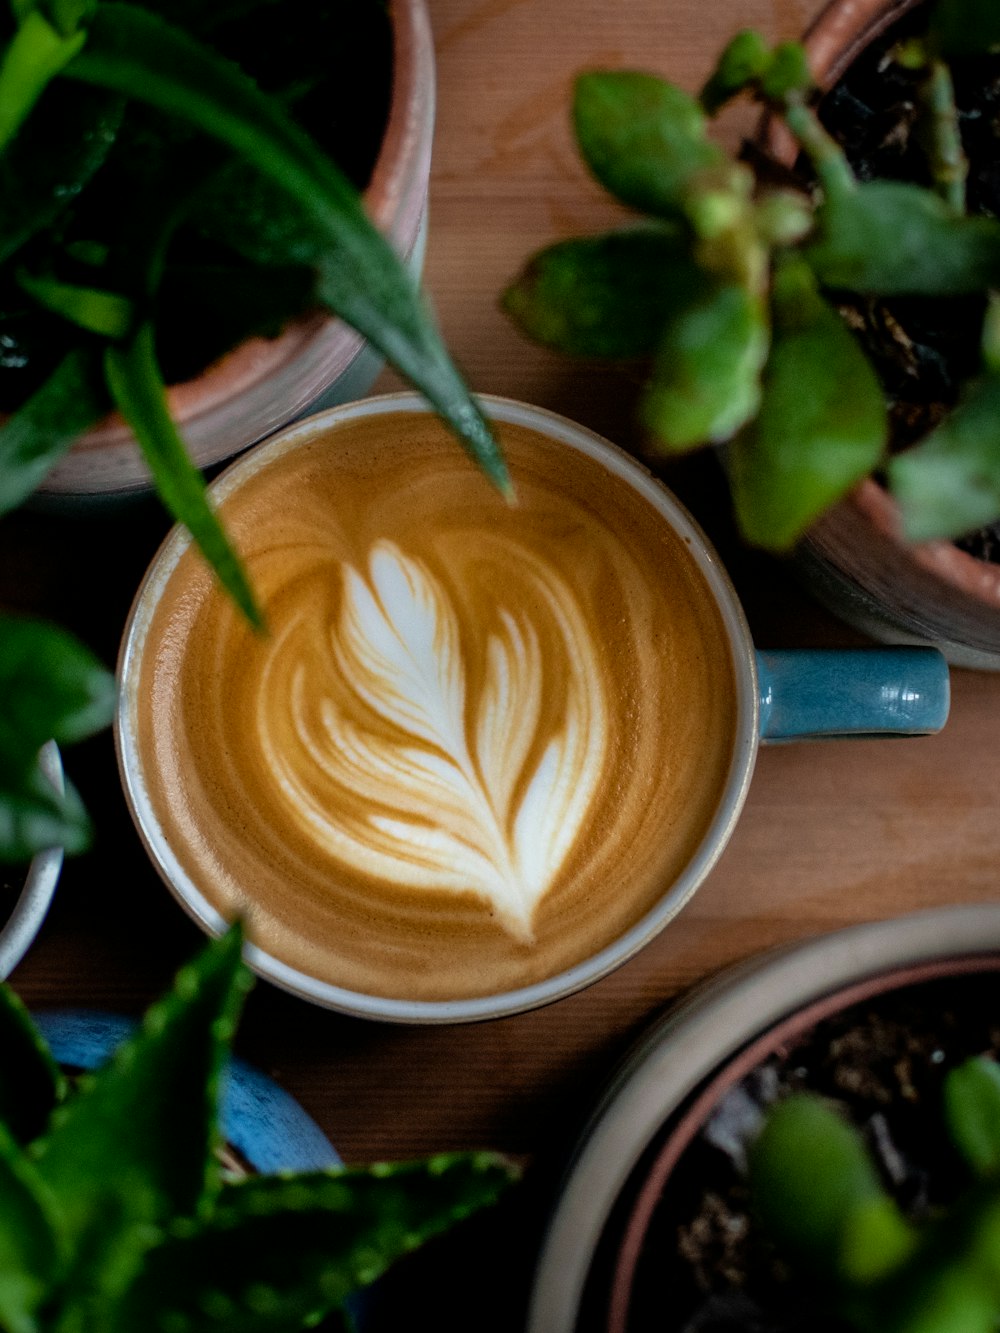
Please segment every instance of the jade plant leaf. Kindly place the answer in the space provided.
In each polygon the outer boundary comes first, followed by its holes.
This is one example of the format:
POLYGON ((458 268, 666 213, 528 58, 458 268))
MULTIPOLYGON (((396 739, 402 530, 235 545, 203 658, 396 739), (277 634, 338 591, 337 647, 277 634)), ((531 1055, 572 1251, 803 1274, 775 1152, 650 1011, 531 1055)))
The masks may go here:
POLYGON ((959 404, 921 443, 891 459, 888 469, 890 488, 901 509, 904 534, 912 541, 954 538, 995 520, 1000 509, 1000 375, 992 374, 969 386, 959 404))
POLYGON ((975 1175, 982 1178, 1000 1177, 1000 1066, 993 1060, 976 1057, 949 1072, 944 1085, 945 1114, 950 1137, 975 1175))
POLYGON ((734 444, 730 456, 730 477, 735 508, 742 532, 752 542, 773 550, 787 549, 819 515, 873 469, 885 453, 888 431, 882 388, 864 354, 837 313, 820 296, 805 264, 791 259, 776 271, 773 292, 774 339, 764 376, 760 412, 734 444))
POLYGON ((164 385, 155 359, 153 326, 145 321, 127 343, 109 345, 105 354, 105 368, 112 397, 137 438, 160 495, 174 517, 185 526, 229 594, 254 626, 260 628, 264 622, 245 572, 210 503, 202 475, 188 457, 184 444, 170 415, 164 385))
POLYGON ((357 195, 344 176, 276 102, 264 95, 240 69, 157 17, 129 4, 100 3, 90 25, 86 48, 65 67, 64 75, 116 91, 181 117, 229 146, 289 195, 325 246, 318 294, 323 301, 355 327, 409 377, 454 428, 478 463, 501 489, 510 490, 509 475, 495 438, 450 360, 420 295, 391 247, 368 220, 357 195))
POLYGON ((749 1153, 751 1199, 769 1235, 787 1255, 824 1278, 871 1281, 903 1265, 916 1243, 911 1229, 883 1189, 859 1133, 819 1098, 799 1095, 780 1103, 769 1112, 764 1127, 749 1153))
POLYGON ((81 431, 90 426, 108 407, 107 393, 101 378, 99 362, 89 350, 79 349, 69 353, 43 385, 19 410, 0 424, 0 515, 14 509, 33 492, 81 431))
POLYGON ((760 33, 752 29, 745 29, 735 35, 723 50, 712 73, 700 93, 699 100, 703 108, 709 115, 714 115, 726 102, 760 81, 772 63, 772 48, 760 33))
POLYGON ((695 300, 674 310, 665 327, 642 406, 643 421, 654 435, 654 445, 665 452, 677 452, 703 443, 726 441, 752 417, 759 406, 761 370, 768 353, 769 333, 766 313, 762 300, 737 284, 704 288, 695 300))
POLYGON ((674 231, 650 227, 557 243, 536 255, 515 283, 504 294, 502 306, 526 334, 542 344, 579 356, 636 357, 651 354, 657 346, 672 305, 689 304, 692 294, 704 292, 707 282, 691 260, 689 244, 674 231))
POLYGON ((83 1310, 93 1309, 97 1328, 103 1299, 112 1297, 132 1279, 146 1247, 158 1237, 157 1227, 176 1217, 192 1217, 218 1190, 219 1179, 213 1153, 217 1140, 217 1115, 220 1069, 232 1038, 249 977, 240 960, 242 932, 234 927, 179 973, 171 993, 149 1010, 138 1033, 120 1046, 107 1066, 82 1081, 75 1095, 54 1113, 49 1134, 37 1148, 37 1168, 58 1207, 59 1224, 71 1257, 71 1289, 83 1310))
POLYGON ((932 8, 930 24, 930 37, 935 49, 946 58, 985 54, 1000 50, 1000 10, 993 0, 937 0, 932 8))
POLYGON ((51 1289, 61 1262, 59 1238, 47 1194, 33 1165, 5 1126, 0 1123, 0 1324, 11 1333, 37 1333, 36 1313, 51 1289))
POLYGON ((698 172, 726 164, 725 153, 706 136, 706 118, 697 101, 679 88, 651 74, 635 71, 602 71, 581 75, 576 82, 573 109, 575 132, 585 161, 603 187, 629 206, 654 215, 672 217, 681 209, 684 191, 698 172))
POLYGON ((962 217, 935 193, 910 184, 888 181, 873 181, 829 196, 817 211, 818 238, 804 251, 818 278, 825 286, 878 295, 941 295, 971 293, 1000 283, 1000 221, 983 217, 962 217))
POLYGON ((499 1197, 515 1177, 510 1164, 490 1154, 444 1156, 421 1162, 305 1175, 289 1180, 268 1176, 225 1187, 210 1218, 181 1228, 151 1254, 121 1303, 120 1313, 108 1333, 136 1333, 167 1321, 192 1333, 282 1333, 341 1305, 353 1291, 376 1280, 394 1260, 499 1197))
POLYGON ((4 1053, 0 1065, 0 1121, 17 1143, 25 1144, 38 1137, 44 1129, 53 1110, 65 1091, 65 1081, 44 1040, 32 1021, 24 1005, 9 987, 0 985, 0 1049, 4 1053))

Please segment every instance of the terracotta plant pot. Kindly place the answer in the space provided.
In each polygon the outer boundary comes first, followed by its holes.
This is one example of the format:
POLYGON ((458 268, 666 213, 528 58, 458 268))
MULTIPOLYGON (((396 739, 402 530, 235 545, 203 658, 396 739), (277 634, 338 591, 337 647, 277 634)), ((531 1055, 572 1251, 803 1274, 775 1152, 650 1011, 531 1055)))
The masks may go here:
POLYGON ((611 1082, 575 1152, 542 1246, 526 1333, 625 1333, 637 1259, 647 1227, 675 1166, 723 1095, 767 1056, 825 1019, 867 998, 945 976, 1000 970, 1000 906, 940 909, 840 931, 772 953, 730 969, 683 1000, 642 1039, 611 1082))
MULTIPOLYGON (((978 559, 945 540, 910 546, 902 538, 898 510, 885 489, 869 478, 846 500, 813 526, 797 553, 799 568, 810 589, 836 614, 880 641, 934 643, 955 665, 1000 670, 1000 565, 978 559)), ((835 0, 821 14, 804 39, 817 82, 825 89, 836 83, 859 53, 897 20, 916 7, 920 0, 835 0)), ((775 134, 769 145, 788 162, 795 148, 775 134)))
MULTIPOLYGON (((248 339, 196 378, 169 389, 170 407, 195 461, 204 467, 229 457, 295 419, 313 405, 328 406, 363 395, 383 364, 361 337, 340 320, 318 313, 293 321, 277 339, 248 339)), ((434 48, 425 0, 390 0, 393 40, 393 84, 384 138, 364 200, 368 214, 414 271, 421 267, 435 110, 434 48)), ((84 434, 46 479, 40 494, 52 498, 129 494, 150 488, 149 474, 130 431, 119 416, 113 413, 84 434)))

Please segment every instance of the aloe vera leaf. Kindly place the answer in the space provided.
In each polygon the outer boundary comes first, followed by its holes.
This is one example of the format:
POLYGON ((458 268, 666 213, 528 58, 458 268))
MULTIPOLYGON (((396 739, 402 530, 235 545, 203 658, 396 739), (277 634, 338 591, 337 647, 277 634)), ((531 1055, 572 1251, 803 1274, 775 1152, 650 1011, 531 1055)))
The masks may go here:
POLYGON ((143 1270, 124 1296, 113 1333, 138 1333, 152 1326, 155 1315, 193 1333, 280 1333, 341 1305, 352 1292, 375 1281, 393 1261, 499 1197, 515 1176, 509 1164, 491 1154, 441 1156, 428 1161, 287 1178, 264 1177, 225 1187, 211 1218, 182 1229, 149 1255, 143 1270))
POLYGON ((86 34, 79 31, 64 37, 36 9, 26 15, 0 59, 0 152, 12 140, 51 81, 81 49, 86 40, 86 34))
POLYGON ((741 529, 749 541, 774 550, 786 550, 817 517, 881 462, 887 446, 887 414, 880 385, 864 354, 837 314, 820 296, 807 267, 799 260, 791 260, 776 272, 773 294, 773 341, 763 380, 760 410, 754 422, 735 440, 730 455, 730 477, 735 508, 741 529))
POLYGON ((105 352, 105 367, 111 396, 135 434, 154 479, 159 494, 176 520, 184 525, 230 596, 253 626, 263 628, 263 618, 245 572, 210 503, 202 475, 192 463, 168 409, 165 389, 156 360, 152 325, 145 321, 126 343, 110 345, 105 352))
POLYGON ((803 252, 824 286, 880 295, 944 295, 977 292, 1000 282, 1000 222, 993 219, 961 216, 934 192, 907 183, 875 181, 858 185, 854 190, 828 197, 817 213, 818 237, 803 252))
POLYGON ((52 1202, 33 1165, 5 1126, 0 1123, 0 1322, 8 1333, 39 1333, 38 1310, 50 1293, 61 1263, 60 1244, 52 1202))
POLYGON ((601 185, 621 201, 638 210, 665 217, 675 216, 682 208, 684 192, 698 173, 727 163, 723 150, 706 137, 706 118, 697 100, 677 87, 653 75, 637 71, 598 71, 581 75, 574 86, 573 121, 582 156, 601 185))
POLYGON ((107 409, 107 395, 100 378, 99 363, 87 350, 72 351, 58 366, 49 378, 19 410, 0 424, 0 515, 14 509, 32 493, 81 432, 91 425, 107 409))
POLYGON ((689 301, 692 292, 704 290, 706 281, 691 259, 689 243, 676 233, 663 229, 644 228, 561 242, 538 253, 502 297, 503 307, 526 335, 545 345, 576 355, 603 357, 634 357, 651 354, 657 345, 672 306, 689 301))
POLYGON ((654 445, 664 452, 679 452, 706 442, 721 442, 731 437, 756 412, 760 399, 760 377, 770 341, 764 302, 741 286, 723 285, 709 288, 672 315, 664 330, 642 406, 642 419, 655 437, 654 445))
POLYGON ((990 374, 968 386, 957 407, 919 444, 891 459, 888 469, 890 488, 901 509, 904 534, 911 542, 954 538, 993 521, 1000 515, 1000 375, 990 374))
POLYGON ((365 336, 418 387, 457 432, 476 461, 501 490, 510 492, 509 474, 495 437, 451 362, 421 297, 392 248, 367 219, 357 194, 340 171, 292 121, 277 102, 267 97, 236 67, 152 14, 127 4, 100 3, 91 24, 86 48, 64 69, 67 76, 106 87, 185 118, 227 144, 292 196, 326 243, 319 290, 320 298, 365 336))
POLYGON ((17 275, 18 285, 32 296, 39 304, 89 332, 108 338, 121 339, 127 334, 134 320, 134 306, 130 300, 118 293, 61 282, 52 278, 35 276, 21 269, 17 275))
POLYGON ((233 1035, 249 976, 240 959, 242 934, 238 927, 207 946, 194 962, 180 970, 171 992, 149 1010, 136 1034, 123 1043, 106 1066, 81 1080, 76 1094, 53 1113, 49 1134, 36 1146, 38 1172, 56 1201, 71 1260, 70 1286, 86 1307, 92 1299, 97 1309, 132 1277, 145 1249, 158 1237, 157 1227, 176 1217, 194 1216, 217 1191, 220 1178, 213 1151, 218 1141, 217 1112, 221 1068, 233 1035))
POLYGON ((4 1053, 0 1068, 0 1121, 17 1143, 25 1145, 42 1133, 53 1109, 65 1093, 65 1081, 42 1036, 32 1021, 25 1006, 8 985, 0 985, 0 1049, 4 1053))
POLYGON ((974 1058, 951 1070, 945 1080, 944 1087, 945 1114, 950 1137, 972 1171, 980 1178, 1000 1177, 1000 1066, 992 1059, 974 1058))

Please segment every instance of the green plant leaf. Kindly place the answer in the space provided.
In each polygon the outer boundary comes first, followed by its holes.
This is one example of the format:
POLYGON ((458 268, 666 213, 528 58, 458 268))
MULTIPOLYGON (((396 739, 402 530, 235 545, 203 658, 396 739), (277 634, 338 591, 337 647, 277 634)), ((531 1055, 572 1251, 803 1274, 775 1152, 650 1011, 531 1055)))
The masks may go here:
POLYGON ((714 70, 701 91, 699 101, 707 114, 713 115, 730 100, 758 82, 772 64, 772 53, 770 45, 760 33, 752 29, 745 29, 734 36, 723 50, 714 70))
POLYGON ((951 1139, 975 1175, 981 1178, 1000 1177, 1000 1066, 992 1059, 974 1058, 951 1070, 945 1079, 944 1088, 945 1115, 951 1139))
POLYGON ((176 520, 185 526, 224 587, 251 624, 260 629, 264 623, 245 572, 211 506, 202 475, 192 463, 169 412, 165 388, 156 362, 152 324, 144 322, 128 342, 109 346, 104 356, 110 394, 137 437, 161 498, 176 520))
POLYGON ((996 520, 1000 512, 1000 375, 991 374, 968 386, 958 406, 919 444, 891 459, 888 469, 890 488, 901 509, 904 535, 913 542, 954 538, 996 520))
POLYGON ((931 9, 930 38, 936 50, 946 57, 957 57, 984 54, 1000 50, 1000 12, 994 0, 937 0, 931 9))
POLYGON ((4 1053, 0 1065, 0 1121, 17 1143, 25 1144, 36 1138, 44 1129, 52 1111, 65 1092, 65 1081, 42 1036, 32 1021, 26 1008, 9 986, 0 984, 0 1049, 4 1053))
POLYGON ((249 976, 240 961, 242 933, 236 926, 178 973, 172 992, 149 1010, 138 1033, 120 1046, 107 1066, 81 1081, 76 1094, 53 1114, 49 1135, 37 1145, 37 1171, 55 1198, 72 1263, 69 1285, 82 1310, 94 1310, 92 1327, 104 1327, 104 1298, 111 1298, 132 1279, 146 1249, 158 1238, 156 1227, 176 1217, 193 1217, 217 1191, 219 1180, 214 1158, 220 1071, 233 1035, 249 976))
POLYGON ((46 778, 38 764, 31 771, 19 779, 0 780, 0 861, 15 864, 24 863, 36 853, 60 845, 69 856, 86 850, 90 845, 92 830, 90 820, 76 791, 68 781, 64 781, 64 792, 56 792, 46 778))
POLYGON ((355 190, 341 173, 273 99, 266 97, 240 70, 183 33, 142 10, 128 4, 100 3, 90 27, 87 46, 66 68, 65 75, 112 89, 184 118, 231 147, 293 198, 323 245, 319 297, 358 330, 411 379, 452 426, 483 470, 503 491, 510 492, 509 476, 495 437, 452 364, 415 286, 389 245, 368 220, 355 190))
MULTIPOLYGON (((859 1219, 871 1214, 873 1203, 888 1211, 894 1207, 880 1183, 859 1133, 817 1097, 795 1096, 773 1107, 749 1155, 749 1181, 753 1205, 768 1233, 789 1257, 826 1279, 842 1278, 845 1253, 857 1257, 852 1232, 859 1219)), ((902 1256, 895 1242, 883 1273, 898 1264, 902 1256)), ((873 1277, 881 1268, 872 1255, 868 1276, 873 1277)))
POLYGON ((35 276, 21 269, 16 276, 18 285, 32 296, 40 305, 88 331, 107 338, 118 339, 125 337, 132 325, 134 318, 134 305, 129 299, 117 293, 65 283, 50 277, 35 276))
POLYGON ((758 410, 761 370, 767 356, 769 333, 763 302, 740 285, 723 285, 703 290, 696 299, 674 311, 665 328, 642 407, 643 420, 655 437, 654 445, 664 452, 677 452, 708 442, 720 442, 732 436, 758 410))
POLYGON ((515 1176, 509 1164, 491 1154, 444 1156, 421 1162, 288 1178, 264 1177, 225 1187, 211 1218, 177 1233, 149 1255, 143 1270, 126 1294, 118 1319, 108 1333, 135 1333, 168 1323, 197 1333, 281 1333, 341 1304, 352 1292, 375 1281, 393 1261, 499 1197, 515 1176))
POLYGON ((26 14, 17 31, 0 58, 0 153, 15 136, 50 82, 81 49, 86 39, 85 33, 60 34, 37 10, 26 14))
POLYGON ((880 295, 944 295, 977 292, 1000 282, 1000 221, 983 217, 963 217, 935 193, 913 185, 889 181, 873 181, 827 198, 817 213, 818 239, 807 247, 804 254, 824 286, 880 295))
POLYGON ((35 394, 15 413, 0 424, 0 515, 14 509, 35 490, 77 437, 107 410, 108 400, 100 375, 99 360, 87 349, 79 349, 70 353, 35 394))
POLYGON ((887 443, 887 415, 881 388, 869 362, 837 313, 820 297, 807 267, 800 260, 790 260, 776 271, 773 293, 774 334, 757 418, 733 444, 730 456, 730 477, 735 508, 741 529, 749 541, 774 550, 787 550, 814 520, 874 468, 883 457, 887 443))
POLYGON ((60 1248, 49 1197, 32 1164, 4 1125, 0 1124, 0 1322, 8 1333, 40 1333, 36 1313, 49 1293, 61 1262, 60 1248))
POLYGON ((699 172, 725 165, 728 160, 722 150, 706 137, 706 118, 697 101, 679 88, 651 74, 634 71, 600 71, 582 75, 576 81, 573 108, 574 127, 583 157, 602 186, 630 207, 659 216, 674 217, 681 209, 684 191, 699 172))
POLYGON ((706 281, 691 259, 689 243, 675 232, 664 229, 644 228, 558 243, 535 255, 519 278, 503 295, 503 308, 526 334, 542 344, 576 355, 603 357, 637 357, 652 353, 660 338, 672 304, 689 304, 692 293, 704 291, 706 281))

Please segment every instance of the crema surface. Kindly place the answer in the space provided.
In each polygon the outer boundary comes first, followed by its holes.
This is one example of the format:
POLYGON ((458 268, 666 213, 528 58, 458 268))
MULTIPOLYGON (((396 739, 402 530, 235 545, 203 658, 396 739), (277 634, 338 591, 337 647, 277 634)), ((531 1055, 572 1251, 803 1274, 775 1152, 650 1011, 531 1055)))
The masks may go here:
POLYGON ((221 913, 245 915, 252 939, 270 954, 314 977, 364 994, 424 1000, 459 999, 519 988, 563 971, 613 941, 661 898, 696 851, 715 812, 731 761, 736 722, 730 649, 717 607, 684 543, 651 504, 597 461, 522 427, 499 426, 519 498, 507 507, 432 416, 399 413, 345 423, 267 462, 224 501, 224 521, 249 570, 268 620, 268 634, 254 635, 218 590, 197 555, 183 554, 151 619, 136 692, 137 737, 153 811, 187 875, 221 913))

